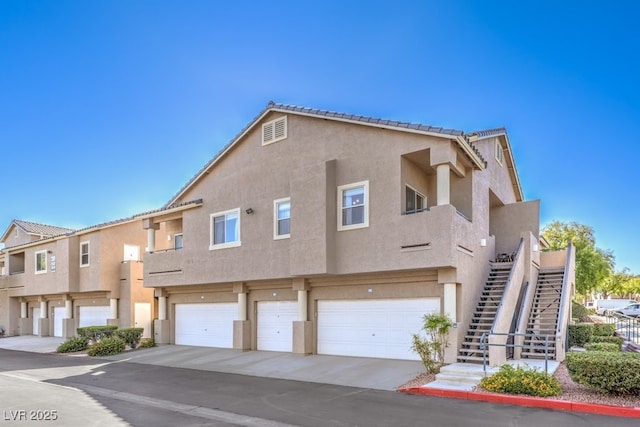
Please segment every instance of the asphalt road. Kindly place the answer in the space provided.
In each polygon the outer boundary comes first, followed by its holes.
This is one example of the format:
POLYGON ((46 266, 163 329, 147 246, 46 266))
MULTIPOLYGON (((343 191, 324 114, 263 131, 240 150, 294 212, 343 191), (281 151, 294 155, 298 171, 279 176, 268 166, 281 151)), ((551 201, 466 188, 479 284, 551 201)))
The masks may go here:
MULTIPOLYGON (((62 390, 72 390, 90 399, 102 409, 96 413, 94 425, 113 425, 113 417, 134 426, 261 426, 268 427, 301 426, 472 426, 476 427, 563 426, 638 426, 638 420, 460 400, 408 395, 392 392, 202 371, 60 355, 27 353, 0 349, 0 381, 21 381, 20 388, 47 385, 62 390)), ((87 402, 77 399, 55 400, 51 393, 48 409, 57 411, 61 419, 87 402)), ((1 406, 12 400, 12 410, 16 408, 15 396, 7 396, 4 387, 0 391, 0 425, 27 425, 22 421, 2 419, 8 409, 1 406)), ((42 421, 32 425, 72 425, 42 421)))

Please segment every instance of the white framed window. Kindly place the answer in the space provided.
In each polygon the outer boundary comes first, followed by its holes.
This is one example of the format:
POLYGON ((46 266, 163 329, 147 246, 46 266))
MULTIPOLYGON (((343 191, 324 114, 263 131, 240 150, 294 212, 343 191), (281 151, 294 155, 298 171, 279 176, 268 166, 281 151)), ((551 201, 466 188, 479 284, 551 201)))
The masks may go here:
POLYGON ((210 250, 232 247, 236 247, 241 245, 240 236, 240 208, 216 213, 210 215, 210 250))
POLYGON ((262 127, 262 146, 280 141, 287 138, 287 116, 283 116, 263 124, 262 127))
POLYGON ((80 243, 80 266, 82 267, 91 265, 90 264, 90 243, 87 241, 80 243))
POLYGON ((426 197, 410 186, 406 184, 405 195, 405 212, 408 214, 423 211, 426 207, 426 197))
POLYGON ((48 251, 45 250, 41 251, 37 251, 35 254, 35 273, 38 274, 46 273, 47 271, 47 252, 48 251))
POLYGON ((369 181, 363 181, 355 183, 344 185, 338 187, 338 231, 368 227, 369 225, 369 181))
POLYGON ((183 248, 183 234, 181 233, 179 233, 174 235, 174 248, 175 250, 179 250, 183 248))
POLYGON ((274 239, 282 239, 290 237, 291 203, 290 202, 290 198, 282 198, 274 201, 274 239))
POLYGON ((503 164, 503 156, 504 156, 503 152, 503 148, 501 144, 498 140, 496 140, 495 145, 495 157, 498 163, 502 166, 503 164))

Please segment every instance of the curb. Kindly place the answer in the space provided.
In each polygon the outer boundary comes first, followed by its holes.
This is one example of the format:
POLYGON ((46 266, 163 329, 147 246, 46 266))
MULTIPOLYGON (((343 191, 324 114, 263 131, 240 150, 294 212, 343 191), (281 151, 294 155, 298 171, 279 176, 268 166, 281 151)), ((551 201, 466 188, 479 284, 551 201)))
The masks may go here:
POLYGON ((624 407, 578 402, 551 399, 547 399, 524 396, 496 394, 468 391, 442 389, 425 387, 410 387, 408 388, 398 389, 398 392, 409 394, 480 401, 504 404, 561 410, 611 416, 636 418, 640 418, 640 408, 624 407))

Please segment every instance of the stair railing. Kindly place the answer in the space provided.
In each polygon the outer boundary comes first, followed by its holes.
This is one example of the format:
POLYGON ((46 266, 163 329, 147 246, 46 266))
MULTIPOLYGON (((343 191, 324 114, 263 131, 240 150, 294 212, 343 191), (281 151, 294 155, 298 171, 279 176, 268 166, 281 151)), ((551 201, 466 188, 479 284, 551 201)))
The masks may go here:
MULTIPOLYGON (((523 259, 522 255, 524 242, 524 238, 521 238, 514 256, 512 266, 506 281, 505 286, 490 332, 492 339, 498 340, 498 344, 506 344, 507 337, 504 334, 509 332, 510 327, 513 314, 524 276, 523 259)), ((497 353, 497 349, 490 352, 490 357, 496 359, 496 361, 506 361, 506 351, 504 353, 497 353)))
MULTIPOLYGON (((570 314, 570 310, 571 284, 570 270, 572 266, 574 257, 575 257, 573 243, 572 245, 571 239, 568 243, 563 277, 562 290, 558 315, 558 320, 556 328, 556 339, 558 342, 556 346, 557 351, 561 348, 563 352, 567 350, 568 343, 566 339, 567 335, 567 327, 570 314)), ((564 355, 563 353, 559 360, 564 360, 564 355)), ((558 353, 556 353, 556 357, 558 358, 558 353)))
POLYGON ((545 335, 535 334, 503 333, 491 333, 487 334, 486 332, 482 334, 480 342, 480 348, 483 352, 483 370, 486 377, 486 368, 488 364, 487 353, 490 347, 505 347, 505 349, 511 347, 515 348, 518 347, 524 347, 524 344, 510 344, 508 339, 503 343, 498 343, 489 341, 491 336, 523 337, 523 338, 530 337, 544 337, 544 352, 545 372, 548 373, 548 364, 551 346, 549 341, 554 339, 554 335, 544 334, 545 335))

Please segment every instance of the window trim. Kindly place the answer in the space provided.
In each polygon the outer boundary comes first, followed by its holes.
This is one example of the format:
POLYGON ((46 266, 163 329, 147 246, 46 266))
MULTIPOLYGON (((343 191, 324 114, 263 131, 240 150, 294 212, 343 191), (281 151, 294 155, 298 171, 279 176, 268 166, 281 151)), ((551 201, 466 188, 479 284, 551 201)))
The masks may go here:
POLYGON ((278 217, 278 209, 279 205, 285 203, 289 202, 289 228, 291 223, 291 204, 290 197, 283 198, 274 200, 273 232, 273 236, 274 240, 285 239, 292 237, 289 229, 289 233, 285 234, 278 234, 278 227, 280 219, 278 217))
POLYGON ((499 140, 495 140, 495 147, 494 151, 496 161, 502 166, 503 166, 504 156, 504 149, 501 144, 499 140))
POLYGON ((80 242, 80 267, 85 267, 90 266, 90 241, 82 241, 84 242, 80 242), (83 254, 82 249, 85 244, 87 247, 87 263, 83 263, 83 254))
POLYGON ((369 227, 369 207, 370 203, 369 198, 369 180, 362 181, 338 186, 337 189, 337 231, 343 231, 369 227), (359 187, 363 187, 364 197, 363 206, 364 204, 363 222, 357 224, 343 225, 342 220, 342 214, 344 209, 343 202, 343 193, 348 190, 359 187))
POLYGON ((35 274, 42 274, 47 273, 47 269, 48 265, 47 264, 47 250, 41 250, 35 252, 35 274), (44 270, 38 270, 38 255, 40 254, 44 254, 44 270))
POLYGON ((427 200, 427 196, 423 194, 414 187, 408 184, 405 184, 405 203, 404 210, 405 214, 411 214, 421 212, 428 210, 427 200), (415 194, 416 197, 420 196, 421 198, 422 196, 423 203, 423 207, 420 209, 417 208, 417 200, 414 200, 414 201, 416 208, 412 210, 408 210, 407 208, 406 191, 407 188, 411 189, 415 194))
POLYGON ((261 128, 261 140, 262 146, 269 145, 283 140, 287 138, 288 133, 288 129, 287 116, 286 115, 279 117, 263 124, 261 128), (275 130, 277 122, 279 122, 282 121, 284 130, 283 135, 277 137, 275 130), (269 140, 265 140, 265 128, 270 127, 268 126, 273 126, 273 138, 269 140))
MULTIPOLYGON (((213 250, 222 249, 241 246, 241 221, 240 208, 230 209, 231 210, 221 211, 210 214, 210 233, 209 250, 213 250), (238 236, 238 240, 231 242, 227 242, 218 244, 214 244, 214 219, 221 216, 225 216, 232 213, 236 213, 238 220, 238 228, 237 232, 238 236)), ((225 222, 226 224, 226 217, 225 222)))

